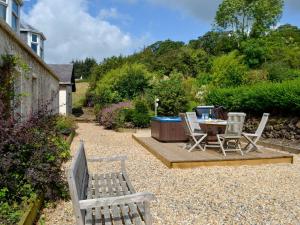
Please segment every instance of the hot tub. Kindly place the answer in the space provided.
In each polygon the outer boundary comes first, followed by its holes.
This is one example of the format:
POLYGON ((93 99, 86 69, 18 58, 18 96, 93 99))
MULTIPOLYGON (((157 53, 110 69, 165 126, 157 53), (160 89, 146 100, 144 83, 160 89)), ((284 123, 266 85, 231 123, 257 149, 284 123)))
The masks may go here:
POLYGON ((163 142, 181 142, 189 140, 184 131, 184 128, 180 117, 153 117, 151 123, 151 136, 157 140, 163 142))

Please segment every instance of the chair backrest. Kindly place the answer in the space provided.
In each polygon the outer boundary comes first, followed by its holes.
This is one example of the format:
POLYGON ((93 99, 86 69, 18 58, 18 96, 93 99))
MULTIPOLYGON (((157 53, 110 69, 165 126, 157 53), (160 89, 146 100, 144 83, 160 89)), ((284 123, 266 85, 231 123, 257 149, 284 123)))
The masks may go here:
POLYGON ((225 135, 234 136, 240 137, 242 133, 244 123, 246 115, 245 113, 236 113, 230 112, 229 114, 228 112, 228 117, 227 124, 226 128, 225 135))
POLYGON ((184 113, 180 113, 179 115, 182 121, 182 124, 186 135, 190 136, 191 134, 191 130, 188 123, 186 116, 186 114, 184 113))
POLYGON ((68 177, 68 181, 74 212, 76 216, 77 225, 82 225, 84 224, 85 216, 85 210, 80 210, 79 203, 80 200, 84 200, 88 196, 86 196, 88 185, 89 176, 87 162, 83 142, 81 141, 79 148, 73 160, 70 168, 67 175, 68 177))
POLYGON ((192 132, 194 132, 196 130, 200 131, 201 129, 200 125, 199 124, 197 116, 195 112, 186 112, 186 114, 187 120, 192 132))
POLYGON ((270 114, 268 113, 264 113, 261 120, 259 125, 255 133, 255 136, 256 134, 259 138, 261 136, 266 125, 268 120, 268 118, 270 114))

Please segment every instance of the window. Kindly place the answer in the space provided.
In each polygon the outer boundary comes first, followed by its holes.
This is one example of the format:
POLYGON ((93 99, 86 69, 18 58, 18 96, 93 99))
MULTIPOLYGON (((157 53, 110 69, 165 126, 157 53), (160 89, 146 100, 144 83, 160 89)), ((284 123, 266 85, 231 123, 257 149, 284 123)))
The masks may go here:
POLYGON ((17 16, 19 16, 19 5, 15 2, 17 1, 13 0, 12 9, 13 13, 17 16))
POLYGON ((38 44, 36 43, 31 43, 31 47, 34 52, 37 53, 38 48, 38 44))
POLYGON ((16 32, 18 28, 18 17, 17 17, 14 15, 12 15, 12 27, 16 32))
POLYGON ((0 18, 4 20, 6 20, 6 15, 7 5, 5 0, 0 0, 0 18))
POLYGON ((19 6, 15 0, 13 0, 12 7, 12 28, 16 31, 18 30, 19 16, 19 6))
POLYGON ((32 42, 37 43, 38 41, 37 42, 38 36, 36 34, 32 34, 32 42))

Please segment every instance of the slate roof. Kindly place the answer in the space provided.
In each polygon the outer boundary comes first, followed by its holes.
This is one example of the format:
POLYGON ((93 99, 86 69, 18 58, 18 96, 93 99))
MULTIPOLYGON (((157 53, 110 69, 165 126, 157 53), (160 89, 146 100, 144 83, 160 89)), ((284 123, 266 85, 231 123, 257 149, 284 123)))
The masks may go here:
POLYGON ((55 73, 59 78, 60 80, 60 84, 67 84, 72 85, 73 90, 77 90, 75 88, 75 78, 73 68, 73 64, 48 64, 48 65, 55 73))
POLYGON ((43 33, 31 25, 28 24, 23 21, 21 21, 20 24, 20 31, 23 32, 29 31, 35 33, 40 34, 42 36, 45 41, 46 39, 46 38, 43 33))

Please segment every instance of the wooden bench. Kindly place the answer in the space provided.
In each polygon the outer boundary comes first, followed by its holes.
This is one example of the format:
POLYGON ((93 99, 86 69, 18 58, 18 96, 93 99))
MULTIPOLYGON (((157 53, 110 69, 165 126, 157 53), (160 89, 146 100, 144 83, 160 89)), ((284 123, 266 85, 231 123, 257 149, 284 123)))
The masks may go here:
POLYGON ((150 201, 155 199, 154 195, 150 193, 136 193, 128 178, 125 167, 125 163, 126 157, 121 157, 101 158, 93 157, 89 159, 86 158, 83 141, 81 144, 73 160, 70 168, 67 172, 71 198, 76 219, 77 225, 119 225, 145 224, 147 225, 152 224, 150 212, 150 201), (121 171, 116 173, 94 174, 90 174, 88 170, 88 166, 87 162, 114 162, 119 160, 121 164, 121 171))

